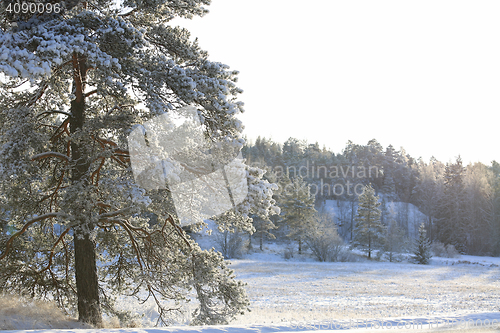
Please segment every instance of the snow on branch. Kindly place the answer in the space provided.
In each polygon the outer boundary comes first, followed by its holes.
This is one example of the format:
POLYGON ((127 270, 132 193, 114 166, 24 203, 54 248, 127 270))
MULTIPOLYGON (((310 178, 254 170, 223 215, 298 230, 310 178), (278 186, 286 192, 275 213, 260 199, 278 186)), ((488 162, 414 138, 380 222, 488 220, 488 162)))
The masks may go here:
POLYGON ((135 207, 129 206, 131 207, 126 207, 122 209, 112 212, 105 213, 98 215, 98 220, 104 220, 111 217, 115 217, 119 215, 125 214, 134 208, 135 207))
POLYGON ((47 115, 54 114, 62 114, 67 116, 69 117, 73 116, 70 113, 58 110, 53 110, 55 111, 47 111, 42 113, 37 116, 40 117, 47 115))
POLYGON ((45 152, 43 153, 34 155, 32 158, 33 162, 35 160, 48 158, 51 157, 55 157, 63 160, 69 163, 70 159, 68 156, 58 152, 45 152))

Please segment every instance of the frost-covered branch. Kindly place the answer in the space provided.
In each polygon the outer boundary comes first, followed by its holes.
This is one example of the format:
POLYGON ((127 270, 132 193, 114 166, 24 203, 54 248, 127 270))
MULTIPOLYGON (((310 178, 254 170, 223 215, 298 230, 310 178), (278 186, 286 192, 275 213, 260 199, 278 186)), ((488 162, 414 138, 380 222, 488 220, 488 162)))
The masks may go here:
POLYGON ((29 227, 35 223, 49 218, 54 218, 62 215, 59 213, 48 213, 43 215, 42 215, 32 219, 26 222, 21 230, 12 235, 8 240, 6 244, 4 253, 0 256, 0 260, 3 260, 9 253, 12 247, 12 244, 15 239, 23 234, 27 231, 29 227))
POLYGON ((134 207, 128 207, 112 212, 100 214, 96 217, 100 221, 106 220, 106 219, 111 217, 115 217, 119 215, 124 215, 130 212, 130 211, 134 209, 134 207))
POLYGON ((70 162, 71 159, 68 156, 58 152, 45 152, 43 153, 37 154, 32 157, 32 160, 38 160, 47 158, 52 157, 58 158, 66 162, 70 162))
POLYGON ((45 115, 57 114, 61 114, 65 115, 69 117, 71 117, 71 115, 70 113, 58 110, 55 110, 51 111, 47 111, 43 112, 37 116, 40 117, 41 117, 45 115))

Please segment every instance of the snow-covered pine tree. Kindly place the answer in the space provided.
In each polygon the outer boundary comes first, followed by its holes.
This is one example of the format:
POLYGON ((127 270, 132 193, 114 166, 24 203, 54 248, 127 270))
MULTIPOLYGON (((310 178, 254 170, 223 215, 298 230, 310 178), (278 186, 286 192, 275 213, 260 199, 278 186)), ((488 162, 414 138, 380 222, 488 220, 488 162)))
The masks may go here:
MULTIPOLYGON (((276 200, 272 197, 274 192, 278 190, 278 185, 273 182, 269 183, 267 180, 256 182, 257 179, 261 179, 264 175, 263 170, 259 169, 248 175, 254 176, 248 180, 249 184, 249 189, 252 189, 256 193, 265 194, 265 200, 254 200, 256 209, 256 213, 253 216, 253 225, 255 229, 255 233, 259 240, 259 247, 262 252, 263 248, 263 243, 264 237, 271 239, 277 238, 270 231, 277 228, 271 219, 272 216, 280 214, 280 209, 276 204, 276 200)), ((271 176, 271 181, 275 180, 275 177, 271 176)))
POLYGON ((415 240, 413 254, 412 258, 415 263, 422 264, 429 264, 430 259, 432 255, 430 249, 430 242, 426 235, 425 224, 422 222, 419 227, 418 238, 415 240))
POLYGON ((268 230, 276 228, 270 219, 271 216, 276 215, 280 213, 280 209, 273 198, 273 191, 278 190, 278 185, 274 183, 270 183, 264 178, 265 170, 256 167, 246 166, 248 193, 246 199, 235 208, 220 215, 216 220, 219 224, 218 228, 220 232, 226 232, 243 231, 250 234, 256 233, 261 237, 260 246, 262 250, 262 238, 266 235, 271 238, 274 237, 268 230))
MULTIPOLYGON (((282 217, 284 222, 288 228, 288 237, 298 242, 298 250, 300 255, 302 252, 302 245, 304 237, 307 232, 311 230, 314 223, 314 218, 316 211, 314 206, 315 198, 310 192, 309 186, 307 184, 302 178, 301 176, 296 176, 290 183, 280 190, 281 199, 279 205, 282 211, 282 217)), ((287 173, 285 177, 289 177, 287 173)), ((283 183, 287 183, 286 179, 283 183)))
POLYGON ((368 258, 371 258, 371 254, 373 250, 379 248, 383 245, 384 233, 384 227, 381 222, 381 211, 378 207, 380 206, 379 197, 375 196, 375 192, 370 183, 369 185, 365 186, 363 193, 358 197, 358 207, 357 214, 355 218, 354 237, 351 246, 355 248, 360 248, 368 254, 368 258))
POLYGON ((27 21, 10 22, 5 11, 0 11, 0 69, 2 73, 0 95, 0 212, 3 226, 0 239, 0 291, 55 299, 59 306, 79 316, 79 321, 101 326, 101 311, 126 318, 114 308, 115 295, 126 296, 139 302, 152 298, 157 304, 160 323, 171 324, 170 315, 180 311, 191 290, 199 301, 192 323, 206 324, 225 323, 247 307, 248 301, 241 282, 237 282, 224 264, 222 256, 214 251, 203 251, 179 226, 165 190, 144 190, 135 184, 131 169, 126 139, 133 126, 168 112, 172 114, 190 104, 198 109, 205 135, 213 142, 224 142, 237 148, 242 146, 240 122, 235 116, 244 110, 235 97, 242 91, 235 86, 237 72, 220 63, 209 61, 207 53, 191 40, 188 30, 168 25, 176 17, 188 18, 205 15, 209 0, 151 1, 127 0, 121 2, 90 0, 80 2, 61 13, 35 15, 27 21), (157 216, 158 223, 148 223, 150 214, 157 216))

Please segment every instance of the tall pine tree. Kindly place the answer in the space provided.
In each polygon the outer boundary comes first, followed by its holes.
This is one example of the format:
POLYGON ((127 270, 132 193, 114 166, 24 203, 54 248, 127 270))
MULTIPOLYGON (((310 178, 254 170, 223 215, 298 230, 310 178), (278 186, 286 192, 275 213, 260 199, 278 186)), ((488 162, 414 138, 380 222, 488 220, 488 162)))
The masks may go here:
POLYGON ((381 211, 378 207, 380 206, 379 197, 375 196, 375 192, 371 184, 365 187, 363 192, 358 199, 358 210, 355 218, 354 235, 352 246, 356 248, 360 248, 368 254, 368 258, 371 258, 372 251, 379 248, 383 245, 384 235, 384 227, 381 222, 381 211))
MULTIPOLYGON (((282 189, 280 191, 282 199, 281 198, 280 206, 284 223, 288 226, 288 237, 297 241, 298 245, 299 254, 302 254, 302 246, 304 238, 307 232, 311 230, 314 223, 314 216, 316 212, 314 205, 315 200, 314 195, 311 194, 309 187, 302 177, 296 177, 282 189)), ((288 178, 288 174, 286 174, 285 178, 288 178)), ((283 183, 287 183, 286 179, 283 183)))
MULTIPOLYGON (((133 126, 167 113, 175 115, 188 104, 198 110, 205 136, 212 142, 224 142, 236 148, 241 146, 241 122, 235 117, 244 110, 237 97, 241 90, 236 87, 237 73, 224 64, 213 62, 186 30, 168 24, 175 17, 190 18, 206 14, 209 0, 150 1, 128 0, 119 2, 88 0, 62 12, 36 16, 24 22, 22 17, 13 22, 4 9, 10 1, 0 3, 0 69, 4 75, 0 84, 0 118, 3 122, 0 132, 0 210, 3 227, 0 239, 0 291, 54 299, 59 306, 78 316, 80 321, 100 326, 102 310, 116 316, 114 297, 120 295, 140 302, 150 298, 157 302, 160 323, 171 324, 170 315, 180 311, 189 291, 195 291, 198 302, 192 323, 205 324, 225 323, 246 308, 248 301, 241 282, 236 282, 219 253, 202 250, 180 227, 170 204, 168 190, 143 190, 134 181, 126 139, 133 126), (158 216, 157 223, 150 223, 147 216, 158 216)), ((252 229, 249 220, 243 229, 252 229)))
POLYGON ((439 211, 439 220, 437 228, 437 234, 438 238, 442 243, 454 245, 456 249, 463 253, 467 250, 467 228, 465 214, 465 200, 464 181, 465 169, 462 164, 462 161, 459 155, 455 163, 447 163, 444 176, 444 193, 441 199, 439 211))

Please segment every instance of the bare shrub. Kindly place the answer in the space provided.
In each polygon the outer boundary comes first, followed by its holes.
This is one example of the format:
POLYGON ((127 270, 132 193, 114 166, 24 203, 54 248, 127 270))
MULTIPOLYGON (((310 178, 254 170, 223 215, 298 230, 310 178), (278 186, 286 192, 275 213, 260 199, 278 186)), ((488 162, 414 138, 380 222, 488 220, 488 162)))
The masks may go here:
POLYGON ((334 224, 332 216, 325 214, 317 214, 315 218, 313 230, 310 230, 305 238, 305 241, 308 246, 317 259, 322 262, 328 262, 341 261, 340 258, 347 261, 348 257, 344 252, 348 251, 345 246, 343 240, 337 232, 337 226, 334 224))
POLYGON ((339 255, 343 248, 344 243, 340 236, 336 233, 315 233, 311 235, 306 238, 306 242, 309 247, 318 260, 322 262, 329 261, 337 261, 339 255))

